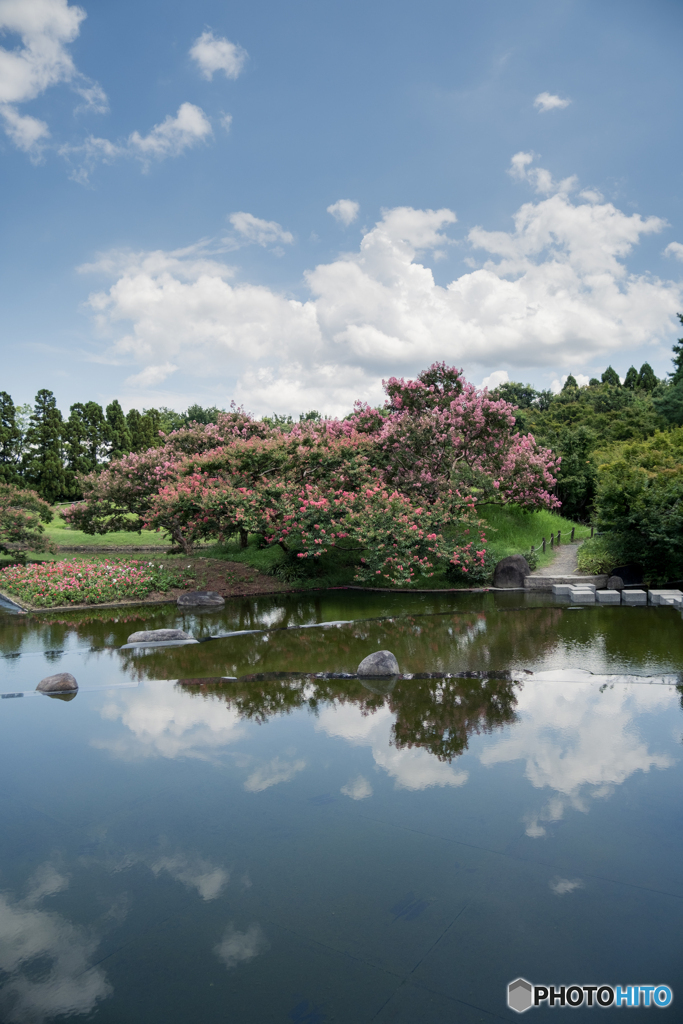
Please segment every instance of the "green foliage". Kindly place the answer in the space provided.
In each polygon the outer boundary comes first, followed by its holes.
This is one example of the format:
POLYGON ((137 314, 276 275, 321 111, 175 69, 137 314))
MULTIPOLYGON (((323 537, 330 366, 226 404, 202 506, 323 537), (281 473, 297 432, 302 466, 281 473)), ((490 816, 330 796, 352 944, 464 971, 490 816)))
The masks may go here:
POLYGON ((7 483, 17 483, 19 479, 21 456, 22 431, 17 420, 17 411, 10 395, 2 390, 0 394, 0 481, 7 483))
POLYGON ((41 389, 36 396, 35 404, 26 433, 22 473, 23 479, 34 488, 46 501, 53 503, 64 496, 66 481, 64 465, 63 438, 64 426, 61 412, 57 409, 55 397, 52 392, 46 389, 41 389))
POLYGON ((578 567, 580 571, 589 574, 610 574, 614 567, 628 562, 623 547, 615 535, 610 534, 606 535, 597 535, 585 541, 578 550, 578 567))
POLYGON ((43 524, 49 523, 53 515, 49 505, 34 492, 22 489, 13 484, 0 483, 0 551, 7 553, 11 551, 23 561, 26 551, 52 550, 53 546, 49 538, 45 534, 43 524))
POLYGON ((108 458, 111 438, 110 429, 101 406, 93 401, 86 403, 76 403, 70 407, 70 415, 63 427, 64 444, 66 459, 65 485, 64 496, 73 499, 80 498, 82 492, 78 480, 78 474, 86 474, 95 471, 108 458))
POLYGON ((647 581, 663 581, 683 576, 683 428, 675 428, 667 432, 659 432, 644 441, 616 444, 596 453, 598 480, 596 496, 596 510, 599 528, 610 533, 624 561, 642 563, 647 581))
POLYGON ((569 391, 570 392, 578 389, 578 385, 576 380, 573 375, 570 374, 567 379, 562 389, 565 392, 569 391))
POLYGON ((117 459, 122 457, 131 451, 131 438, 125 416, 118 400, 115 400, 106 407, 106 419, 109 430, 109 459, 117 459))
POLYGON ((619 376, 611 366, 608 367, 601 376, 601 381, 614 387, 620 387, 621 384, 619 376))
POLYGON ((473 565, 468 569, 460 565, 449 564, 445 572, 445 578, 453 587, 487 586, 492 582, 493 572, 498 559, 489 547, 486 552, 482 563, 473 565))
POLYGON ((646 362, 641 366, 637 380, 636 387, 648 391, 653 391, 659 383, 658 379, 655 375, 650 364, 646 362))
POLYGON ((624 387, 634 391, 638 385, 638 373, 633 365, 631 366, 627 372, 624 381, 624 387))

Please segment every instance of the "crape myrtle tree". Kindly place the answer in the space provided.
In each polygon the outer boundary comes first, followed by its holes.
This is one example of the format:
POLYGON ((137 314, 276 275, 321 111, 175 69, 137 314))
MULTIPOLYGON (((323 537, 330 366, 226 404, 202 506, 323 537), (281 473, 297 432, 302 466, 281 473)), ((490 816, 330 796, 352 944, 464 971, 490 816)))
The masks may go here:
POLYGON ((67 519, 89 533, 104 533, 114 529, 161 528, 186 552, 201 538, 225 538, 237 532, 258 534, 266 545, 276 544, 298 559, 317 559, 334 547, 352 550, 358 557, 357 580, 367 580, 380 576, 398 584, 451 563, 466 571, 484 560, 484 536, 476 508, 483 503, 515 503, 527 508, 553 508, 560 505, 553 493, 557 460, 530 437, 515 431, 513 407, 466 382, 459 371, 440 363, 411 380, 392 378, 384 383, 388 401, 381 411, 359 404, 346 420, 304 420, 284 427, 252 419, 239 408, 218 417, 217 423, 195 424, 168 434, 160 448, 128 456, 81 480, 86 500, 68 511, 67 519))

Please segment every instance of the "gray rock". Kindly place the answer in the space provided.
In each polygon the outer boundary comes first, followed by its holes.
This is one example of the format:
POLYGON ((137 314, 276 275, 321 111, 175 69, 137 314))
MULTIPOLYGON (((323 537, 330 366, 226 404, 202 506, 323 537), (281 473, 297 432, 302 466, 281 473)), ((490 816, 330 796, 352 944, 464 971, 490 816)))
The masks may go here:
POLYGON ((373 677, 390 677, 399 674, 399 668, 397 660, 392 652, 384 650, 375 652, 364 659, 358 667, 357 672, 358 676, 373 677))
POLYGON ((128 643, 163 642, 163 641, 186 640, 192 639, 191 635, 180 629, 157 629, 155 630, 144 630, 133 633, 128 638, 128 643))
POLYGON ((36 689, 41 692, 49 694, 53 693, 66 693, 78 690, 78 684, 74 676, 68 672, 59 673, 43 678, 39 683, 36 689))
POLYGON ((496 564, 493 577, 493 586, 501 589, 524 588, 525 584, 525 578, 531 574, 531 570, 527 561, 522 555, 512 555, 504 558, 496 564))
POLYGON ((622 578, 618 576, 614 575, 610 576, 607 582, 607 589, 610 590, 619 591, 623 590, 624 586, 624 582, 622 578))
POLYGON ((224 599, 218 592, 212 591, 192 591, 179 596, 176 604, 180 607, 223 607, 225 603, 224 599))

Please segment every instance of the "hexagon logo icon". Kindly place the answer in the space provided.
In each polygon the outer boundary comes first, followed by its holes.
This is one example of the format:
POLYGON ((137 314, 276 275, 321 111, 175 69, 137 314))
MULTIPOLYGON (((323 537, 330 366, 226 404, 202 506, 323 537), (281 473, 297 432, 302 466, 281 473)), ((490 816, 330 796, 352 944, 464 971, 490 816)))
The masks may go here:
POLYGON ((522 1013, 531 1007, 533 1002, 532 993, 532 985, 523 978, 519 978, 508 985, 508 1006, 517 1012, 522 1013))

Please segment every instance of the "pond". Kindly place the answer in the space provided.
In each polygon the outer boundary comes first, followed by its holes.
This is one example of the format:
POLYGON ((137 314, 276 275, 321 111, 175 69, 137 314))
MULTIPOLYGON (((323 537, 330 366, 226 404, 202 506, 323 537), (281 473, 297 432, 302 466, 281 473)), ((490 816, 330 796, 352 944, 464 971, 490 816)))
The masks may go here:
MULTIPOLYGON (((0 867, 0 1021, 33 1024, 62 1019, 133 1024, 321 1024, 325 1022, 459 1024, 520 1019, 507 1005, 508 984, 520 977, 537 986, 669 986, 674 999, 667 1007, 631 1009, 664 1020, 683 1020, 683 712, 683 621, 674 608, 570 607, 541 594, 397 594, 333 591, 302 596, 235 600, 219 612, 185 614, 170 606, 19 616, 0 611, 0 747, 2 754, 0 867), (206 643, 173 648, 119 650, 135 629, 181 627, 206 643), (352 675, 363 656, 384 648, 394 651, 404 678, 364 683, 352 675), (71 700, 34 693, 40 679, 59 670, 73 673, 81 688, 71 700)), ((569 1020, 612 1019, 617 1007, 587 1008, 587 994, 569 1020)), ((531 1021, 549 1020, 563 1008, 546 1001, 529 1011, 531 1021)))

